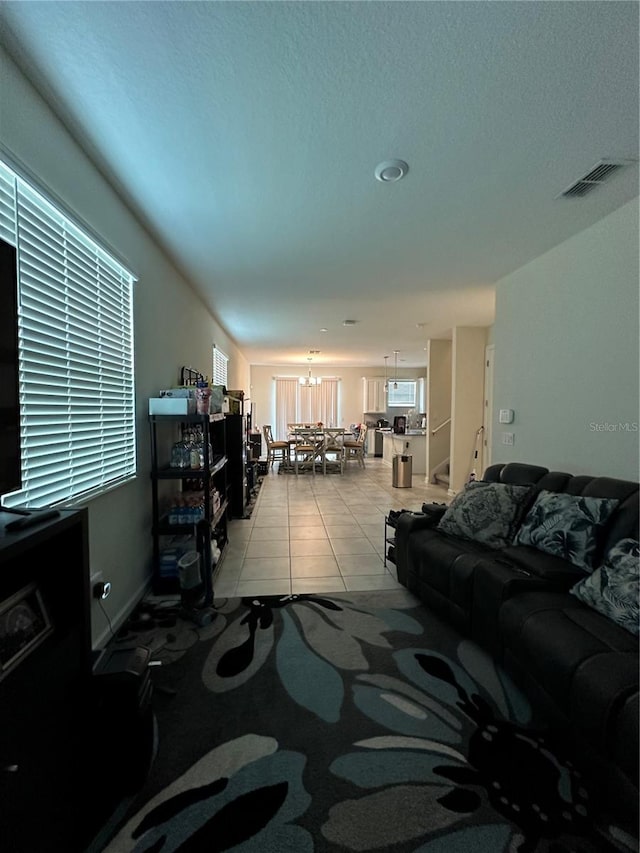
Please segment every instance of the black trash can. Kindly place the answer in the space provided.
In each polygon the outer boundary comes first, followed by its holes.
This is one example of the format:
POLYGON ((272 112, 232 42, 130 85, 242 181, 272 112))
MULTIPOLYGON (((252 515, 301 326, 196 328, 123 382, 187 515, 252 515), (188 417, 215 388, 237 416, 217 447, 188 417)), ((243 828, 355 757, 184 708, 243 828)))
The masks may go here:
POLYGON ((397 454, 393 456, 392 465, 392 487, 401 488, 410 488, 412 485, 412 455, 397 454))

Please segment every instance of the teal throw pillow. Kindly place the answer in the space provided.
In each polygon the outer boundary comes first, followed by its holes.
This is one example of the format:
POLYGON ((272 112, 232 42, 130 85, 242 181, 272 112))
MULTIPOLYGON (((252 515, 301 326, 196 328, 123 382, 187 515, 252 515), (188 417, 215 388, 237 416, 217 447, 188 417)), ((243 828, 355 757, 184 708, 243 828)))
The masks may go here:
POLYGON ((633 634, 639 636, 640 563, 639 556, 639 544, 637 540, 624 539, 611 549, 603 565, 595 570, 592 574, 575 584, 570 591, 576 597, 633 634))
POLYGON ((515 537, 513 544, 529 545, 539 550, 565 559, 589 572, 594 569, 593 558, 597 547, 599 533, 619 503, 617 499, 600 498, 570 495, 543 490, 539 494, 515 537))
POLYGON ((526 501, 531 491, 531 486, 516 485, 476 481, 468 484, 463 491, 456 496, 437 525, 438 529, 448 534, 483 544, 496 549, 506 547, 510 542, 526 501))

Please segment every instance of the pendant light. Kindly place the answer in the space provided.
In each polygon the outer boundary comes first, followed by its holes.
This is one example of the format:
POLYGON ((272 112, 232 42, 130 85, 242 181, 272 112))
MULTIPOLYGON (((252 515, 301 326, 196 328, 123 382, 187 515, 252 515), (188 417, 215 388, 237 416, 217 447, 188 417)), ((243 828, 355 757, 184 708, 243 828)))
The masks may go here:
POLYGON ((388 394, 388 388, 389 386, 387 372, 387 363, 389 356, 385 354, 384 358, 385 366, 385 371, 384 392, 388 394))
POLYGON ((393 386, 394 390, 397 390, 398 386, 397 377, 397 365, 398 355, 399 351, 395 350, 394 349, 395 362, 394 381, 393 386))
MULTIPOLYGON (((311 367, 309 364, 308 372, 308 376, 299 378, 300 385, 302 385, 305 387, 313 387, 320 384, 321 380, 320 378, 312 377, 311 371, 311 367)), ((312 357, 307 357, 308 362, 312 362, 312 357)))

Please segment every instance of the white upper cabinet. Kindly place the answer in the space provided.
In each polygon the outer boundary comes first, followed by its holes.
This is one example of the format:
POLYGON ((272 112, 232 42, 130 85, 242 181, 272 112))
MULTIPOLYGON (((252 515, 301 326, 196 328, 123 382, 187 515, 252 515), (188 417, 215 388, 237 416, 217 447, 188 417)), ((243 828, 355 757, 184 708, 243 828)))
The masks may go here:
POLYGON ((363 413, 385 413, 387 408, 383 379, 370 379, 363 377, 363 413))

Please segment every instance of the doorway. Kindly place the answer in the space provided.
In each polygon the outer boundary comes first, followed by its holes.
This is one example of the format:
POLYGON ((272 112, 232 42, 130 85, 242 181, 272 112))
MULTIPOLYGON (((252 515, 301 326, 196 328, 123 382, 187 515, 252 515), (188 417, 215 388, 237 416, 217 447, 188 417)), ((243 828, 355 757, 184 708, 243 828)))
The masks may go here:
POLYGON ((492 344, 485 347, 484 392, 483 417, 483 439, 481 445, 482 450, 479 476, 482 476, 487 467, 491 466, 492 426, 493 400, 493 377, 495 350, 495 346, 492 344))

